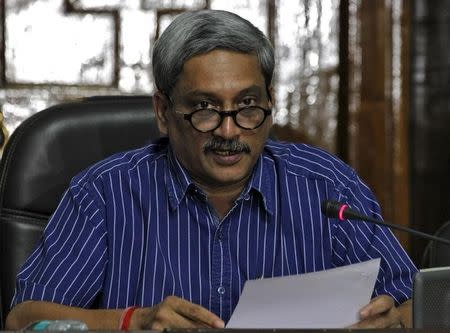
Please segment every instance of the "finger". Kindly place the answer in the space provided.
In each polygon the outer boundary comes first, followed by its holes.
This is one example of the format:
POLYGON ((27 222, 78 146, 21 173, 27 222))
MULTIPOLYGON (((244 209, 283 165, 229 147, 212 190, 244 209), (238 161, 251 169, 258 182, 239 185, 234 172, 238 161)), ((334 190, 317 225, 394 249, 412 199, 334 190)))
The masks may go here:
POLYGON ((176 317, 176 322, 178 326, 176 327, 191 328, 212 328, 215 326, 212 326, 202 321, 199 321, 195 319, 191 318, 188 317, 178 313, 175 313, 176 317))
POLYGON ((201 328, 210 328, 212 327, 202 322, 195 321, 178 313, 174 312, 173 313, 173 314, 169 324, 164 327, 171 328, 183 328, 187 329, 194 328, 196 329, 201 328))
POLYGON ((367 319, 361 321, 349 327, 349 328, 354 329, 369 329, 384 328, 395 327, 397 323, 391 318, 386 317, 388 316, 380 315, 382 316, 371 317, 367 319))
POLYGON ((395 324, 393 324, 388 328, 404 328, 404 327, 401 322, 399 322, 395 324))
POLYGON ((388 311, 393 308, 395 304, 393 300, 390 296, 385 295, 381 295, 372 299, 370 303, 362 308, 359 313, 362 320, 378 314, 381 314, 388 311))
POLYGON ((176 312, 184 317, 189 319, 193 322, 195 322, 199 325, 206 325, 206 327, 220 328, 224 328, 224 323, 218 316, 201 306, 180 298, 175 297, 168 300, 173 308, 176 312))
POLYGON ((380 328, 397 327, 401 327, 400 319, 401 319, 400 313, 397 308, 395 308, 393 300, 387 296, 385 297, 379 297, 372 302, 367 306, 360 311, 365 315, 365 317, 361 316, 361 321, 352 326, 351 328, 380 328), (364 313, 364 309, 368 312, 364 313))
POLYGON ((170 302, 163 302, 156 308, 154 310, 151 316, 150 325, 144 327, 148 329, 160 331, 167 328, 183 328, 187 329, 192 328, 212 328, 206 324, 194 321, 178 313, 172 308, 173 304, 170 302))
POLYGON ((186 317, 194 321, 205 324, 207 326, 217 328, 224 328, 224 323, 218 316, 204 308, 198 305, 190 303, 188 306, 182 308, 181 313, 186 317))

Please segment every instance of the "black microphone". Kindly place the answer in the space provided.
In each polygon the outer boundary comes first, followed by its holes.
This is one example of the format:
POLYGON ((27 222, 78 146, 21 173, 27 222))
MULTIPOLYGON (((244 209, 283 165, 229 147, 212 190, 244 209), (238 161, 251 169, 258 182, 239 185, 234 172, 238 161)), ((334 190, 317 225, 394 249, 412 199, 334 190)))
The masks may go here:
POLYGON ((422 232, 406 227, 394 224, 379 220, 369 216, 367 216, 355 210, 350 208, 347 204, 336 201, 330 200, 324 200, 321 205, 321 210, 324 215, 329 218, 337 218, 341 221, 348 219, 350 220, 363 221, 385 226, 394 229, 409 233, 413 235, 436 241, 450 246, 450 240, 432 235, 422 232))

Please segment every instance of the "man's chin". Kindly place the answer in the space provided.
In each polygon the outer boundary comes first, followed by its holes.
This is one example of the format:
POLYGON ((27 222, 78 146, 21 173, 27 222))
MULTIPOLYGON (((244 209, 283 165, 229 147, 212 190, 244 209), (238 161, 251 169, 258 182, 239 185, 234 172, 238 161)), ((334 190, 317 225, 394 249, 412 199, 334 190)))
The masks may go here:
POLYGON ((224 173, 226 174, 221 173, 219 174, 215 173, 211 175, 211 182, 212 184, 216 184, 218 186, 230 186, 243 184, 247 180, 249 176, 249 175, 248 171, 247 173, 240 171, 242 172, 224 173))
POLYGON ((237 163, 217 163, 214 158, 208 158, 202 161, 198 161, 204 166, 202 173, 197 168, 197 175, 201 178, 211 186, 229 186, 238 185, 244 183, 249 177, 251 173, 252 168, 249 166, 249 162, 246 157, 249 156, 244 154, 237 163))

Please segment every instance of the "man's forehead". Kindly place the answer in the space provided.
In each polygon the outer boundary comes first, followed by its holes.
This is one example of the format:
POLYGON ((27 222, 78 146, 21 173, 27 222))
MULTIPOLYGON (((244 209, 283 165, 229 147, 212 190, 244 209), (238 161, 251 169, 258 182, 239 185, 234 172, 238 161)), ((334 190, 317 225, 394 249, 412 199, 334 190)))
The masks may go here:
MULTIPOLYGON (((214 91, 210 91, 206 89, 205 90, 199 89, 194 89, 190 90, 185 90, 183 93, 184 96, 189 98, 206 97, 211 96, 215 96, 215 95, 214 91)), ((259 95, 263 93, 265 89, 262 87, 258 85, 251 85, 247 87, 244 87, 240 90, 237 93, 241 95, 253 94, 254 95, 259 95)))
POLYGON ((256 93, 266 90, 264 76, 258 58, 254 55, 222 50, 216 50, 211 52, 193 57, 187 61, 185 63, 177 81, 176 87, 191 95, 203 94, 219 90, 232 90, 235 92, 251 92, 256 93))

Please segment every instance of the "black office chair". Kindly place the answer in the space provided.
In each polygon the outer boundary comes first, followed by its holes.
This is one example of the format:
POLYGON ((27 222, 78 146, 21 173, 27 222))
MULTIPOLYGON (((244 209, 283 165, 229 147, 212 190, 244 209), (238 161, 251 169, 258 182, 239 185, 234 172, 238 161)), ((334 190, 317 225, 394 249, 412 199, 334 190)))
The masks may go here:
MULTIPOLYGON (((439 267, 450 266, 450 246, 440 243, 433 241, 429 241, 424 251, 421 261, 421 268, 439 267)), ((433 235, 450 240, 450 220, 441 225, 439 228, 433 235)))
POLYGON ((97 96, 74 102, 57 105, 40 112, 27 119, 16 129, 5 147, 0 166, 0 260, 1 278, 0 283, 2 311, 0 315, 0 323, 5 320, 14 291, 16 274, 35 246, 40 237, 49 217, 55 209, 63 193, 73 176, 93 163, 117 152, 146 145, 160 136, 153 116, 151 96, 97 96))

